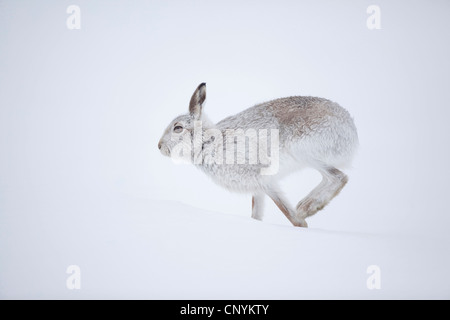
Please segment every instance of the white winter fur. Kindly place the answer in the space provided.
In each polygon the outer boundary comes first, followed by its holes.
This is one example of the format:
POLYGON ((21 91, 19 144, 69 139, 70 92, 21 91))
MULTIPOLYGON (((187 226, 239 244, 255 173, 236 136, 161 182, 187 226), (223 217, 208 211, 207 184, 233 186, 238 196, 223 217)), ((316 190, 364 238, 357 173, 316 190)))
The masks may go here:
MULTIPOLYGON (((166 129, 158 145, 163 155, 172 156, 177 145, 194 139, 194 123, 201 121, 203 133, 201 147, 198 151, 204 160, 196 165, 217 183, 231 191, 253 194, 252 205, 252 217, 261 221, 263 214, 263 205, 264 195, 268 195, 291 222, 294 226, 307 227, 305 219, 320 210, 339 193, 348 181, 347 176, 339 170, 349 166, 358 145, 357 131, 353 121, 348 112, 336 103, 322 98, 310 97, 290 97, 273 100, 252 107, 214 124, 203 115, 203 106, 206 96, 206 86, 203 82, 193 94, 189 107, 189 113, 175 118, 166 129), (205 160, 217 154, 218 148, 225 148, 228 130, 267 130, 276 129, 279 134, 279 150, 270 150, 271 155, 275 151, 279 152, 279 171, 273 175, 261 175, 261 169, 268 166, 263 163, 252 164, 248 161, 244 164, 211 163, 205 160), (277 182, 283 177, 304 167, 311 167, 319 171, 323 178, 320 184, 298 203, 295 209, 289 206, 278 188, 277 182), (205 133, 211 129, 223 134, 224 142, 211 138, 205 133)), ((248 160, 250 150, 236 150, 243 157, 248 160)), ((197 156, 192 148, 191 157, 197 156)), ((233 137, 231 142, 236 144, 233 137)))

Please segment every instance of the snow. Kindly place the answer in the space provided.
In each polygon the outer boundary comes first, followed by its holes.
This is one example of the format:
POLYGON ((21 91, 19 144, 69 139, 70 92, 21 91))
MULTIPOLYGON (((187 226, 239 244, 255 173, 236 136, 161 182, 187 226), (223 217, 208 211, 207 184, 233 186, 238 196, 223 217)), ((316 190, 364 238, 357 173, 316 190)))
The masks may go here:
POLYGON ((26 215, 27 204, 17 204, 13 214, 2 217, 1 237, 2 245, 1 284, 1 298, 46 298, 69 299, 94 298, 181 299, 260 299, 367 298, 371 299, 392 298, 445 298, 449 296, 448 269, 450 265, 448 248, 430 237, 418 237, 325 230, 318 228, 302 229, 280 224, 265 223, 238 216, 206 211, 173 201, 158 201, 126 197, 103 198, 96 196, 82 203, 55 202, 49 207, 45 193, 32 198, 37 215, 26 215), (66 286, 66 267, 77 264, 81 270, 81 290, 69 290, 66 286), (369 265, 378 265, 381 271, 381 290, 369 290, 366 283, 369 276, 366 272, 369 265))

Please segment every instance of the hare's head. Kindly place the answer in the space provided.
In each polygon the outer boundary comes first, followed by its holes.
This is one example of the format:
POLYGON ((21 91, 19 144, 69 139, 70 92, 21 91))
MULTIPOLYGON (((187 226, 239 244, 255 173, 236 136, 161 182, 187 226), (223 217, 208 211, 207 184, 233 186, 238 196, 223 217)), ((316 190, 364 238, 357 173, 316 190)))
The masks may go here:
POLYGON ((186 147, 184 150, 190 150, 191 144, 194 134, 194 126, 196 121, 202 121, 202 106, 206 98, 206 83, 201 83, 192 95, 189 105, 189 113, 181 115, 175 118, 169 125, 164 132, 162 137, 158 143, 158 147, 163 155, 170 156, 174 156, 175 150, 186 147))

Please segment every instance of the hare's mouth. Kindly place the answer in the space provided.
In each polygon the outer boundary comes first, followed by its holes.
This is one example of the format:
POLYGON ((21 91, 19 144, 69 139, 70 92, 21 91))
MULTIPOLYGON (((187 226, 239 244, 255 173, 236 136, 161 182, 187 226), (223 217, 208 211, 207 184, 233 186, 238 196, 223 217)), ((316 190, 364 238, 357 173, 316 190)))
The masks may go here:
POLYGON ((160 149, 160 152, 165 156, 169 156, 170 158, 170 150, 166 145, 162 145, 160 149))

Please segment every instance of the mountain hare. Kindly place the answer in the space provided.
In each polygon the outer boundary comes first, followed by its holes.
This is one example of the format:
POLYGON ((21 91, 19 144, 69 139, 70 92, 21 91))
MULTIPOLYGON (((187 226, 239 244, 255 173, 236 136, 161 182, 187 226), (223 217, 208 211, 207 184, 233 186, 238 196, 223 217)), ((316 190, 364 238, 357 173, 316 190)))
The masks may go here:
POLYGON ((158 144, 161 154, 175 158, 183 158, 191 162, 211 177, 215 182, 231 191, 242 192, 252 194, 252 217, 262 221, 264 194, 268 195, 294 226, 307 227, 306 218, 313 215, 324 207, 338 194, 348 181, 347 176, 338 169, 349 165, 358 144, 357 130, 349 113, 336 103, 322 98, 297 96, 277 99, 254 106, 215 124, 211 123, 203 114, 203 106, 206 96, 206 86, 204 82, 197 87, 190 100, 189 112, 174 119, 167 128, 158 144), (319 171, 323 178, 319 185, 297 204, 295 209, 288 204, 278 189, 277 181, 288 174, 303 167, 311 167, 319 171))

